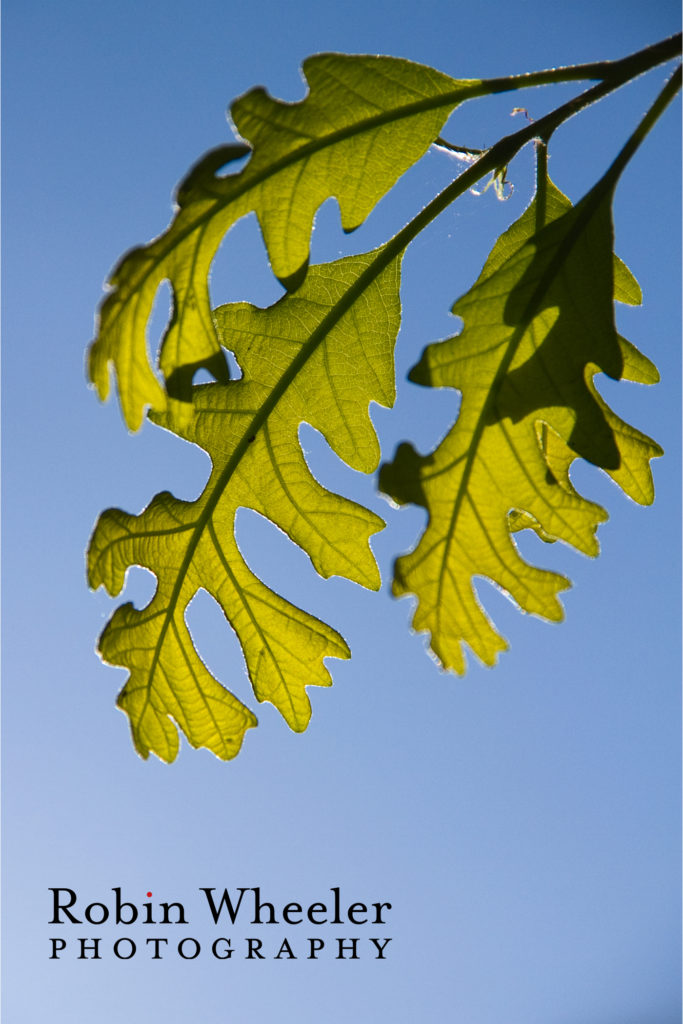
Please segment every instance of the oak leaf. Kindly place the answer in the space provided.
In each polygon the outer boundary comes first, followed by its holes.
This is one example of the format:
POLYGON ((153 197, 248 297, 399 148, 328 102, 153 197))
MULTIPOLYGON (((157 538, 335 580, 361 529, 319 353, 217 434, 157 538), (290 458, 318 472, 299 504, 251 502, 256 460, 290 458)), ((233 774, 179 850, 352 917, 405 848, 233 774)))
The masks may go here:
POLYGON ((615 415, 598 392, 593 379, 597 373, 649 383, 657 379, 656 368, 615 330, 613 299, 634 303, 641 299, 637 283, 612 251, 611 190, 600 183, 575 207, 549 180, 543 181, 528 211, 498 240, 473 288, 454 305, 453 312, 465 321, 461 334, 428 346, 409 378, 424 386, 457 388, 462 394, 456 422, 432 454, 420 455, 408 444, 400 445, 393 462, 381 467, 380 488, 398 503, 413 502, 426 508, 430 519, 416 548, 396 561, 393 594, 415 594, 419 600, 412 624, 417 631, 429 631, 432 649, 445 668, 465 672, 464 644, 489 666, 507 646, 482 607, 474 588, 475 577, 488 578, 514 598, 520 608, 557 622, 564 615, 557 595, 571 584, 564 576, 529 565, 520 555, 511 533, 531 527, 546 541, 560 540, 591 556, 598 554, 597 526, 608 517, 604 509, 576 493, 568 471, 578 456, 605 470, 636 501, 648 505, 654 498, 649 460, 663 453, 657 444, 615 415))
POLYGON ((458 81, 431 68, 396 58, 331 54, 311 56, 302 66, 310 89, 303 101, 288 104, 274 99, 259 87, 235 101, 230 110, 237 133, 248 142, 222 146, 204 156, 178 188, 176 215, 166 231, 153 241, 126 254, 111 274, 109 292, 100 309, 97 335, 89 350, 89 376, 102 400, 109 395, 111 366, 115 369, 123 416, 130 429, 138 429, 147 406, 162 412, 168 396, 187 398, 193 372, 203 366, 219 381, 226 381, 228 373, 211 315, 208 273, 224 234, 242 217, 255 210, 264 236, 273 272, 290 290, 300 284, 306 271, 313 218, 318 207, 331 196, 338 199, 344 231, 356 229, 403 173, 422 156, 438 136, 450 113, 460 102, 483 91, 480 81, 458 81), (172 316, 161 345, 159 361, 164 386, 148 356, 146 332, 157 290, 168 279, 172 292, 172 316), (218 174, 228 164, 250 153, 250 158, 239 174, 218 174))
POLYGON ((266 516, 307 552, 322 577, 336 574, 377 590, 381 578, 368 539, 385 525, 375 513, 326 489, 311 475, 299 442, 298 427, 305 421, 321 432, 337 455, 353 468, 366 473, 376 470, 381 452, 368 410, 371 400, 390 407, 395 395, 393 349, 400 321, 398 258, 381 259, 382 250, 311 268, 301 289, 265 310, 241 302, 217 308, 213 317, 218 337, 230 345, 243 372, 242 379, 193 387, 193 416, 177 415, 175 402, 153 420, 209 452, 213 468, 205 489, 197 501, 185 502, 164 491, 137 517, 112 508, 99 518, 88 553, 89 584, 119 594, 129 566, 142 565, 157 576, 157 589, 150 603, 140 611, 128 603, 117 609, 100 638, 99 651, 105 662, 129 668, 130 675, 117 704, 129 715, 135 746, 144 758, 152 751, 166 762, 176 758, 179 726, 194 747, 206 746, 223 760, 239 752, 245 731, 257 723, 252 713, 210 674, 195 648, 185 620, 187 606, 201 587, 218 602, 241 644, 256 699, 273 703, 294 731, 304 730, 310 717, 309 685, 328 686, 332 682, 322 659, 349 657, 347 644, 335 630, 272 591, 248 567, 235 538, 235 515, 242 506, 266 516))

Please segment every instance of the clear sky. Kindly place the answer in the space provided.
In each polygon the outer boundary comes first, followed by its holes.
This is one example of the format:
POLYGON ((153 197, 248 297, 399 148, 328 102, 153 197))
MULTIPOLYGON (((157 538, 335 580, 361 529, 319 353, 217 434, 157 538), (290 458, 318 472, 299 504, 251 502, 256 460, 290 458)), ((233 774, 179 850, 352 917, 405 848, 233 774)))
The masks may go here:
MULTIPOLYGON (((114 401, 103 408, 85 384, 83 362, 103 281, 121 252, 158 234, 169 220, 172 187, 202 152, 230 137, 223 112, 230 100, 258 83, 285 100, 302 98, 301 60, 318 51, 385 53, 429 64, 455 77, 487 77, 627 54, 680 29, 679 4, 665 0, 388 3, 384 0, 279 4, 264 0, 135 2, 5 0, 4 9, 3 609, 4 907, 5 1020, 25 1024, 140 1024, 317 1023, 672 1024, 680 1020, 680 101, 673 105, 625 173, 615 208, 616 249, 641 282, 644 306, 618 312, 620 330, 658 364, 663 380, 656 388, 610 387, 610 401, 667 451, 655 466, 656 505, 642 510, 589 468, 576 473, 577 486, 611 511, 598 561, 524 541, 528 556, 573 578, 561 627, 523 615, 490 587, 481 592, 512 647, 493 671, 473 664, 464 680, 440 673, 409 629, 410 603, 389 597, 392 560, 415 543, 423 518, 417 510, 393 511, 375 492, 372 481, 341 467, 310 429, 302 433, 312 466, 331 487, 368 504, 389 522, 374 544, 384 581, 380 595, 315 575, 305 556, 255 515, 240 514, 240 544, 270 585, 340 629, 354 650, 352 662, 332 662, 333 689, 312 691, 313 720, 305 735, 291 734, 271 705, 264 705, 239 757, 227 765, 184 744, 175 765, 138 759, 114 701, 125 674, 98 662, 93 645, 114 605, 85 584, 84 552, 96 515, 111 504, 138 513, 160 489, 194 498, 206 478, 207 458, 150 425, 128 437, 114 401), (199 887, 256 887, 274 904, 328 902, 336 886, 345 902, 392 903, 384 928, 238 925, 214 929, 199 887), (50 887, 71 887, 84 905, 113 899, 182 901, 187 926, 50 926, 50 887), (102 937, 102 960, 76 960, 78 937, 102 937), (360 936, 359 961, 335 960, 337 937, 360 936), (111 944, 125 934, 141 945, 132 960, 115 959, 111 944), (209 944, 223 933, 234 938, 231 960, 212 958, 209 944), (172 939, 163 960, 151 960, 144 940, 154 934, 172 939), (201 942, 201 956, 185 961, 174 950, 185 935, 201 942), (244 959, 248 936, 261 937, 266 961, 244 959), (391 937, 384 962, 375 959, 368 936, 391 937), (318 961, 307 960, 309 936, 327 941, 318 961), (47 958, 55 935, 69 941, 59 962, 47 958), (298 959, 272 959, 286 937, 298 959)), ((404 383, 424 344, 454 332, 448 308, 474 281, 495 239, 523 210, 531 195, 531 161, 526 153, 510 169, 513 197, 465 196, 407 254, 404 271, 404 324, 396 350, 401 397, 394 411, 374 410, 385 459, 409 432, 424 451, 443 434, 454 414, 452 399, 404 383)), ((549 166, 556 184, 576 202, 605 169, 665 81, 661 69, 573 122, 554 139, 549 166)), ((444 153, 430 153, 355 235, 343 237, 334 202, 320 212, 312 249, 316 261, 367 250, 390 236, 451 178, 455 163, 444 153)), ((269 303, 278 297, 253 218, 238 225, 219 255, 212 280, 215 298, 269 303)), ((482 147, 511 129, 510 111, 523 104, 534 118, 577 90, 564 87, 501 97, 463 108, 447 132, 459 144, 482 147)), ((191 607, 190 624, 209 667, 246 701, 249 692, 236 642, 205 595, 191 607)), ((138 573, 125 595, 141 606, 153 592, 150 578, 138 573)))

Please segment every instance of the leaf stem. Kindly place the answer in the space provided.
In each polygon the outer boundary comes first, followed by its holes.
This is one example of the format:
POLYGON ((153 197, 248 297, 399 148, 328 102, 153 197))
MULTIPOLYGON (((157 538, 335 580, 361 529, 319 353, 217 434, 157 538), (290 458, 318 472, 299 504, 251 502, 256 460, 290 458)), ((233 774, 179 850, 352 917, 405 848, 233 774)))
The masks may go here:
POLYGON ((433 143, 434 146, 447 150, 467 162, 473 162, 475 158, 480 156, 487 150, 483 149, 463 146, 452 143, 440 136, 433 143))
MULTIPOLYGON (((379 253, 378 258, 385 265, 407 246, 420 232, 461 195, 473 186, 485 175, 509 163, 526 144, 534 139, 541 139, 546 145, 554 132, 565 121, 617 89, 624 83, 621 78, 610 78, 597 84, 563 104, 540 119, 509 135, 503 137, 445 188, 393 237, 379 253)), ((357 281, 358 286, 365 276, 373 273, 374 264, 357 281)), ((645 135, 652 125, 648 119, 648 126, 645 130, 645 135)))
POLYGON ((628 163, 634 155, 657 121, 680 90, 682 83, 682 66, 679 64, 660 92, 656 99, 608 169, 603 179, 606 185, 613 187, 628 163))
POLYGON ((681 55, 681 32, 620 59, 580 64, 505 77, 483 80, 488 92, 508 91, 514 89, 553 83, 595 79, 603 80, 616 79, 625 81, 632 79, 662 63, 681 55))

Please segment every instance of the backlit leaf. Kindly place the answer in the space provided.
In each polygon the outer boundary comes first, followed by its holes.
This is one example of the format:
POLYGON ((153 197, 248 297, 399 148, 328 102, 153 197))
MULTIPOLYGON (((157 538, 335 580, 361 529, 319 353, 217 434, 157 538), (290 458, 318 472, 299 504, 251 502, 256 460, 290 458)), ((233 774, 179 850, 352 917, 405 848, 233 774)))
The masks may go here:
POLYGON ((593 378, 597 372, 646 383, 656 380, 656 370, 648 360, 615 332, 613 301, 639 302, 638 284, 612 253, 611 192, 600 183, 575 207, 548 181, 523 216, 498 240, 476 284, 452 309, 465 323, 461 334, 428 346, 410 378, 425 386, 458 388, 462 396, 456 423, 432 454, 421 457, 409 444, 400 445, 393 463, 381 467, 380 488, 400 503, 413 502, 428 509, 429 523, 415 550, 396 561, 394 594, 417 594, 414 629, 431 633, 431 647, 445 667, 463 673, 465 643, 489 666, 507 645, 482 608, 473 585, 475 577, 488 578, 513 597, 522 609, 556 621, 563 617, 557 594, 570 585, 564 576, 531 566, 520 555, 510 534, 530 526, 546 541, 561 540, 588 555, 598 554, 596 527, 608 517, 604 509, 577 494, 569 478, 570 463, 579 456, 604 469, 634 500, 647 505, 654 499, 649 460, 662 452, 654 442, 613 414, 596 389, 593 378))
POLYGON ((109 283, 112 289, 101 306, 97 336, 89 351, 89 375, 102 400, 109 394, 111 367, 115 369, 123 416, 131 429, 138 429, 147 406, 163 412, 168 398, 147 354, 146 330, 157 289, 167 279, 171 284, 174 311, 161 347, 159 366, 171 396, 186 398, 193 371, 204 365, 220 381, 227 380, 227 369, 211 318, 208 282, 212 261, 225 234, 235 222, 253 210, 257 213, 275 275, 291 288, 300 283, 306 271, 313 218, 318 207, 332 195, 339 201, 343 229, 349 232, 361 224, 379 200, 436 139, 451 111, 470 95, 481 93, 480 81, 458 81, 427 67, 397 58, 320 54, 303 62, 310 93, 298 104, 273 100, 262 88, 253 90, 234 102, 231 113, 236 129, 249 145, 223 146, 205 156, 178 189, 176 214, 168 229, 153 242, 130 251, 115 268, 109 283), (231 161, 250 152, 254 152, 240 173, 221 176, 218 172, 231 161))
POLYGON ((214 314, 218 337, 231 347, 244 374, 239 380, 193 388, 193 416, 177 415, 174 401, 154 421, 207 450, 214 466, 203 494, 191 503, 162 492, 138 517, 112 508, 99 519, 89 549, 89 582, 118 595, 130 565, 142 565, 157 576, 157 591, 147 607, 138 611, 129 603, 117 609, 100 639, 99 651, 106 662, 127 667, 131 674, 117 701, 130 717, 135 746, 144 758, 152 751, 165 761, 174 760, 178 747, 177 723, 193 746, 206 746, 223 760, 237 754, 246 729, 257 723, 253 715, 208 672, 194 647, 185 620, 186 607, 201 587, 214 597, 240 640, 256 698, 274 703, 292 729, 304 730, 311 714, 306 686, 331 684, 322 658, 350 656, 345 642, 337 632, 272 591, 249 570, 235 539, 235 514, 243 506, 266 516, 308 553, 316 570, 325 577, 336 574, 377 590, 381 579, 368 539, 385 525, 374 513, 325 489, 309 472, 298 438, 299 425, 305 421, 322 433, 336 454, 357 471, 372 472, 379 462, 379 445, 367 410, 371 400, 390 407, 394 400, 393 350, 400 319, 398 259, 386 259, 380 272, 367 272, 378 265, 378 251, 311 268, 301 289, 264 311, 243 302, 221 307, 214 314))

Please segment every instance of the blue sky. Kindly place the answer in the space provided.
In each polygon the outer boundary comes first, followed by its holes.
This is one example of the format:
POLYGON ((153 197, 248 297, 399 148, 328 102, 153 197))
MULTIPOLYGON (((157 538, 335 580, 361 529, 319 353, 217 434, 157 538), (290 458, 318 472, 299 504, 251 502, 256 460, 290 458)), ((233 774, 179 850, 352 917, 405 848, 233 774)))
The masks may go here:
MULTIPOLYGON (((414 544, 423 520, 418 510, 392 511, 367 479, 341 466, 310 429, 302 433, 312 467, 327 484, 375 509, 389 524, 373 545, 385 580, 378 596, 339 579, 320 581, 301 552, 254 515, 240 514, 239 538, 250 563, 272 587, 336 626, 350 642, 353 660, 331 663, 334 687, 311 692, 315 714, 308 732, 295 736, 266 704, 238 759, 228 764, 184 746, 174 766, 138 759, 114 701, 125 675, 98 662, 93 645, 114 605, 85 584, 84 549, 97 514, 111 504, 138 513, 160 489, 193 498, 207 477, 206 457, 149 425, 133 438, 125 433, 115 401, 101 407, 85 383, 84 358, 103 281, 122 251, 159 233, 169 220, 172 188, 201 153, 229 137, 224 112, 230 100, 256 84, 289 101, 304 95, 299 66, 306 55, 323 50, 390 54, 424 62, 456 77, 485 77, 624 55, 680 29, 679 6, 668 2, 448 3, 436 0, 401 8, 375 0, 337 4, 194 1, 103 4, 6 0, 4 7, 3 519, 4 1005, 7 1021, 114 1022, 312 1023, 445 1021, 467 1024, 673 1024, 680 1019, 680 100, 667 113, 625 173, 615 205, 616 249, 643 286, 643 308, 618 310, 619 327, 660 369, 663 382, 651 390, 624 384, 605 392, 621 414, 661 442, 667 456, 655 464, 656 505, 642 510, 588 467, 576 472, 577 487, 610 510, 598 561, 523 541, 528 557, 573 578, 561 627, 523 615, 490 587, 481 592, 511 646, 494 671, 473 664, 464 680, 439 673, 409 628, 410 604, 388 594, 392 560, 414 544), (352 901, 390 901, 387 961, 306 960, 304 927, 236 928, 233 959, 114 959, 110 946, 123 933, 145 942, 146 928, 51 928, 49 887, 72 887, 84 904, 111 899, 114 886, 130 901, 181 900, 191 923, 160 934, 197 937, 206 951, 215 934, 198 888, 254 887, 275 903, 327 901, 334 886, 352 901), (102 936, 103 960, 76 960, 70 944, 59 962, 49 961, 49 939, 102 936), (242 942, 255 933, 272 955, 288 936, 298 959, 246 961, 242 942)), ((526 207, 533 187, 530 155, 511 166, 512 198, 466 196, 409 249, 404 268, 404 321, 397 348, 399 399, 393 411, 373 410, 386 459, 408 432, 423 451, 438 441, 454 415, 448 394, 429 396, 404 380, 425 344, 453 332, 450 305, 471 285, 495 239, 526 207)), ((556 184, 576 202, 602 173, 657 93, 666 75, 661 69, 569 124, 552 142, 549 167, 556 184)), ((431 152, 352 237, 342 236, 334 202, 319 211, 312 256, 318 262, 378 245, 426 203, 454 174, 451 158, 431 152)), ((217 259, 212 280, 214 299, 269 303, 278 297, 253 218, 238 224, 217 259)), ((481 148, 511 129, 510 111, 523 104, 535 118, 577 90, 563 87, 489 99, 462 109, 448 129, 453 141, 481 148)), ((197 599, 189 616, 206 664, 244 700, 248 689, 237 645, 209 600, 197 599)), ((126 596, 141 606, 153 592, 150 578, 137 573, 126 596)), ((330 927, 315 933, 332 943, 343 931, 330 927)))

